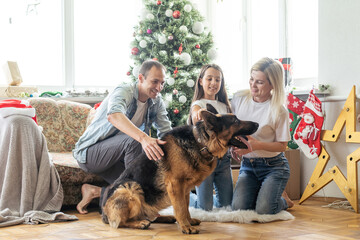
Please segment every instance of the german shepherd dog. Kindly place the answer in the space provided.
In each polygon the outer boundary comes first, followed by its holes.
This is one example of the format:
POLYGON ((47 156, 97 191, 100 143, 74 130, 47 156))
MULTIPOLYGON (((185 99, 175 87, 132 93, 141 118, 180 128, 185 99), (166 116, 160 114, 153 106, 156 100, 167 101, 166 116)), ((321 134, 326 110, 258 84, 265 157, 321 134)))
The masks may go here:
POLYGON ((147 229, 152 222, 173 223, 177 221, 182 232, 186 234, 192 234, 200 232, 194 225, 200 225, 200 220, 191 218, 188 208, 190 191, 212 173, 217 164, 217 159, 223 157, 230 146, 234 146, 245 149, 249 146, 245 138, 240 135, 250 135, 257 130, 259 124, 249 121, 241 121, 233 114, 218 114, 212 105, 207 104, 207 111, 201 111, 202 121, 198 121, 195 126, 183 126, 175 128, 166 134, 162 139, 167 143, 161 146, 164 154, 161 160, 151 161, 143 154, 133 160, 130 164, 115 182, 104 190, 101 197, 102 220, 113 228, 126 227, 130 228, 147 229), (157 212, 172 205, 176 216, 160 216, 157 212))

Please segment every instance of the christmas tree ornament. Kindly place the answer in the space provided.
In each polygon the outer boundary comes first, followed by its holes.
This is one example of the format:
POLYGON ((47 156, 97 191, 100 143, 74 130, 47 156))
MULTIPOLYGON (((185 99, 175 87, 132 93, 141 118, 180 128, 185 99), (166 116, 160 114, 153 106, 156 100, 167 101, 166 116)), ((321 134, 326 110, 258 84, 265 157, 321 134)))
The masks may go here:
POLYGON ((137 47, 133 47, 131 51, 132 56, 133 55, 137 55, 139 53, 139 49, 137 47))
POLYGON ((293 149, 297 149, 298 147, 294 140, 294 135, 293 137, 296 128, 301 119, 300 115, 304 112, 305 102, 295 96, 291 93, 289 93, 287 97, 287 103, 286 103, 289 114, 291 140, 287 144, 289 148, 293 149))
POLYGON ((162 51, 159 51, 159 55, 162 56, 166 56, 167 54, 168 53, 164 50, 160 50, 162 51))
POLYGON ((184 103, 186 103, 187 99, 184 95, 183 95, 179 97, 179 102, 184 103))
POLYGON ((173 111, 175 115, 176 113, 176 115, 179 114, 179 111, 176 107, 173 111))
POLYGON ((151 60, 158 61, 158 58, 154 57, 155 58, 151 58, 153 59, 151 60))
POLYGON ((203 33, 204 29, 204 25, 200 22, 195 22, 192 27, 192 29, 193 33, 198 34, 198 35, 202 33, 203 33))
POLYGON ((174 17, 172 18, 179 19, 181 14, 179 10, 175 10, 172 15, 174 17))
POLYGON ((175 79, 170 77, 170 78, 167 79, 167 84, 171 86, 174 85, 175 81, 175 79))
POLYGON ((191 57, 189 53, 184 52, 180 55, 179 59, 180 57, 180 59, 184 64, 185 65, 189 65, 191 62, 191 57))
POLYGON ((195 82, 194 81, 190 79, 190 80, 187 81, 187 86, 191 88, 195 85, 195 82))
POLYGON ((173 36, 171 35, 169 35, 168 38, 168 40, 171 40, 169 41, 173 40, 173 36))
POLYGON ((171 17, 173 15, 173 11, 171 9, 167 9, 165 12, 165 14, 167 17, 171 17))
POLYGON ((129 70, 126 74, 128 75, 126 76, 130 76, 131 74, 129 70))
POLYGON ((178 72, 178 67, 176 67, 176 69, 174 71, 174 77, 175 79, 178 72))
POLYGON ((150 34, 152 33, 152 30, 151 29, 147 29, 147 33, 150 34))
POLYGON ((166 37, 164 35, 160 35, 158 39, 159 43, 161 44, 165 44, 166 42, 166 37))
POLYGON ((178 94, 178 90, 176 89, 174 89, 173 92, 174 95, 177 95, 178 94))
POLYGON ((139 42, 139 46, 142 48, 146 48, 147 44, 147 41, 146 40, 142 40, 139 42))
POLYGON ((188 32, 188 28, 184 25, 180 26, 179 30, 184 33, 187 33, 188 32))
POLYGON ((155 18, 153 14, 149 13, 150 14, 147 14, 146 18, 149 20, 154 20, 154 18, 155 18))
POLYGON ((139 75, 140 66, 134 66, 134 67, 132 71, 133 76, 137 79, 139 75))
POLYGON ((316 97, 312 90, 311 90, 308 98, 305 104, 304 112, 301 114, 302 118, 295 130, 294 136, 294 140, 299 147, 308 159, 313 159, 317 158, 320 154, 321 150, 320 135, 324 119, 322 111, 321 101, 316 97))
POLYGON ((186 4, 184 7, 184 9, 186 12, 190 12, 192 9, 192 8, 190 4, 186 4))
POLYGON ((140 35, 143 34, 143 30, 140 29, 138 32, 140 35))
POLYGON ((183 45, 182 42, 178 50, 179 51, 179 55, 181 55, 183 49, 182 46, 183 45))
POLYGON ((208 50, 207 55, 210 60, 215 60, 217 57, 217 53, 216 49, 212 48, 208 50))
POLYGON ((157 1, 156 3, 157 5, 161 5, 162 2, 161 1, 157 1))
POLYGON ((195 48, 200 49, 200 45, 198 43, 197 45, 196 43, 195 48))

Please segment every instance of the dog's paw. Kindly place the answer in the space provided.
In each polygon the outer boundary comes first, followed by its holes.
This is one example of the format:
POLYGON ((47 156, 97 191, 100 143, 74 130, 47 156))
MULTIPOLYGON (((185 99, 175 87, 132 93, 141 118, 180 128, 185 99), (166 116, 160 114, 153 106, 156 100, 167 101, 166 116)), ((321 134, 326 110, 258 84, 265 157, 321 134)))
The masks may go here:
POLYGON ((195 227, 189 226, 183 226, 181 230, 182 230, 182 233, 187 234, 197 234, 199 233, 199 229, 195 227))
POLYGON ((195 226, 200 225, 201 221, 200 220, 195 218, 191 218, 190 221, 189 221, 192 226, 195 226))
POLYGON ((139 222, 138 228, 141 229, 145 229, 149 228, 149 227, 151 223, 149 220, 143 220, 139 222))

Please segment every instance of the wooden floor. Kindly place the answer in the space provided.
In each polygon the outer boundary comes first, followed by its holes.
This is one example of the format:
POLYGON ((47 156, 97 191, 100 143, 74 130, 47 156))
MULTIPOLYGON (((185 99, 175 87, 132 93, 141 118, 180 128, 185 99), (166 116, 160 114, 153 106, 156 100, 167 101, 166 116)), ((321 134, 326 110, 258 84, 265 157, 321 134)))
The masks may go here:
POLYGON ((42 239, 46 240, 75 239, 123 239, 128 240, 133 239, 137 240, 148 239, 162 239, 166 240, 183 239, 255 239, 305 239, 309 240, 318 239, 324 239, 328 240, 337 239, 360 239, 360 215, 349 210, 326 208, 321 207, 337 199, 331 198, 310 198, 301 205, 296 201, 295 206, 288 211, 295 216, 295 220, 266 223, 239 224, 237 223, 223 223, 203 222, 200 226, 200 234, 194 235, 185 235, 179 232, 176 224, 152 224, 149 229, 145 230, 121 229, 112 229, 107 225, 103 224, 96 209, 91 209, 90 213, 86 215, 81 215, 71 209, 63 212, 77 215, 80 220, 71 222, 34 225, 20 225, 4 228, 0 228, 0 239, 42 239))

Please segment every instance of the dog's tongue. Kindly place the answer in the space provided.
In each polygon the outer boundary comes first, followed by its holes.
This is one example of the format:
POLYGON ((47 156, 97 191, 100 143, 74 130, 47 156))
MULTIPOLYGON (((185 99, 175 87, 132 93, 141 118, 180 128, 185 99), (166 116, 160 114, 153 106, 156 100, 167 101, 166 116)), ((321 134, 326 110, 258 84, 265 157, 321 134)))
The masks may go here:
POLYGON ((251 145, 248 143, 247 139, 246 139, 243 137, 239 135, 239 136, 236 137, 239 138, 248 148, 248 149, 252 151, 251 145))

